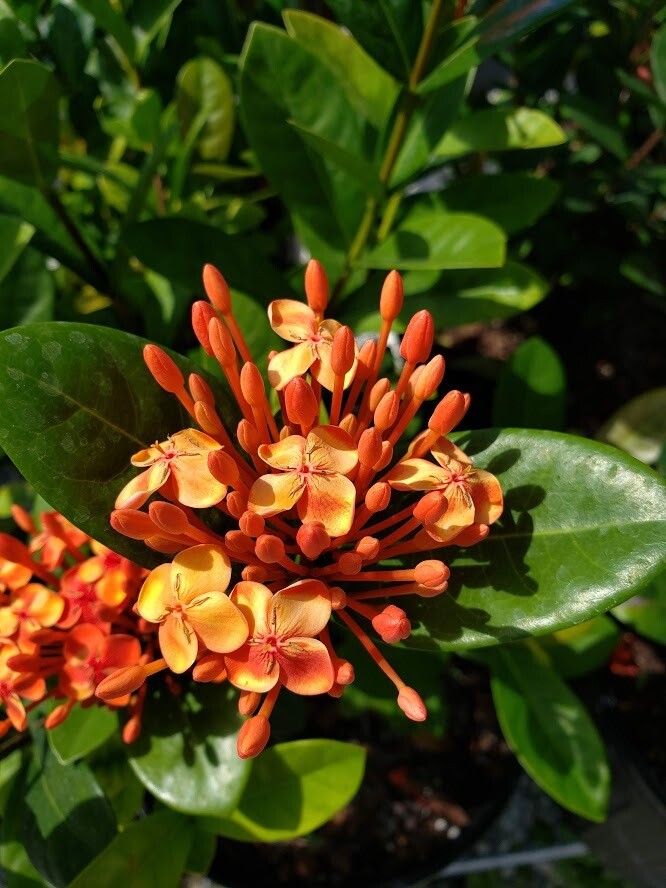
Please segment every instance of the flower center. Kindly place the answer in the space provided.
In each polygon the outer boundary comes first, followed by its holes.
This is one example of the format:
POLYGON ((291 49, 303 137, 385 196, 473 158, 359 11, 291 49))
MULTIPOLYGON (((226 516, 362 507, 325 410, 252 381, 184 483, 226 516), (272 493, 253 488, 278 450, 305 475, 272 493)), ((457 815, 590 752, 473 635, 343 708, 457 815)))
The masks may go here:
POLYGON ((122 557, 114 553, 109 553, 104 556, 104 560, 103 562, 105 569, 109 570, 120 566, 122 561, 122 557))
POLYGON ((5 698, 11 693, 11 689, 10 684, 6 681, 2 681, 0 684, 0 697, 5 698))

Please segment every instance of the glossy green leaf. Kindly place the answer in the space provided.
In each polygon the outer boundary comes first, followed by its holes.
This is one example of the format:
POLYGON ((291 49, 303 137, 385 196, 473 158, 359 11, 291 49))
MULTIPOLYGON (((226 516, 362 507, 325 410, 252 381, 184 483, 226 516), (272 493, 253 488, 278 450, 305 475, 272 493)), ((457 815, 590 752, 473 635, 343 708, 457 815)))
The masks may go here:
POLYGON ((531 225, 549 209, 559 192, 559 186, 550 179, 540 178, 522 173, 504 173, 495 175, 469 176, 455 180, 439 195, 442 205, 450 212, 476 213, 489 219, 511 235, 531 225))
POLYGON ((87 763, 113 810, 119 827, 122 828, 136 816, 142 805, 146 792, 144 787, 130 766, 127 757, 127 748, 119 733, 89 755, 87 763))
POLYGON ((504 366, 498 380, 493 403, 493 423, 498 426, 510 426, 543 429, 561 430, 564 425, 566 405, 566 382, 565 371, 559 356, 549 344, 536 335, 522 343, 504 366))
POLYGON ((24 764, 23 749, 16 749, 1 758, 0 759, 0 817, 4 816, 7 806, 7 801, 12 791, 13 786, 24 764))
POLYGON ((656 464, 666 447, 666 387, 661 387, 644 393, 626 403, 607 421, 599 432, 598 437, 615 445, 643 462, 650 464, 656 464))
POLYGON ((168 35, 173 13, 183 0, 149 0, 149 2, 136 3, 132 4, 132 29, 136 43, 136 58, 139 63, 143 62, 151 43, 156 40, 158 48, 163 49, 168 35))
POLYGON ((390 270, 397 267, 405 270, 431 269, 488 268, 502 266, 505 256, 505 235, 497 226, 481 217, 467 214, 442 212, 432 208, 415 206, 381 244, 361 255, 357 263, 360 267, 390 270))
POLYGON ((609 798, 610 772, 603 743, 585 707, 552 668, 547 657, 537 648, 522 645, 499 648, 491 656, 491 684, 494 702, 502 731, 511 749, 530 776, 562 806, 593 821, 604 821, 609 798))
POLYGON ((666 103, 666 24, 662 24, 653 37, 650 52, 650 56, 651 68, 655 90, 662 101, 666 103))
POLYGON ((409 646, 446 649, 483 647, 531 635, 541 635, 591 619, 629 598, 660 572, 664 563, 663 535, 666 506, 666 482, 654 472, 616 449, 587 440, 554 432, 519 430, 482 430, 453 436, 478 466, 496 474, 505 494, 505 511, 484 542, 466 550, 436 550, 432 557, 445 556, 452 569, 447 594, 404 604, 415 628, 409 646))
POLYGON ((0 329, 5 329, 27 323, 52 320, 55 304, 55 283, 53 274, 47 269, 44 256, 29 246, 21 255, 0 285, 0 329))
POLYGON ((197 825, 192 832, 192 840, 187 860, 185 864, 186 872, 204 875, 208 873, 216 853, 218 840, 214 834, 207 831, 197 825))
POLYGON ((294 121, 306 129, 340 145, 349 153, 366 157, 373 152, 373 139, 369 123, 352 105, 343 84, 331 76, 331 69, 317 56, 317 46, 307 48, 281 30, 256 23, 250 29, 241 60, 240 101, 246 135, 264 173, 287 207, 298 235, 309 249, 326 267, 330 277, 334 279, 342 269, 345 254, 356 232, 365 207, 366 197, 362 188, 336 165, 317 154, 289 121, 294 121))
POLYGON ((233 88, 230 80, 223 68, 211 58, 201 57, 189 60, 179 71, 176 80, 176 104, 183 138, 189 134, 193 126, 197 126, 196 148, 201 158, 208 161, 224 162, 227 158, 233 137, 235 122, 235 110, 233 88))
POLYGON ((0 283, 4 279, 18 258, 29 242, 34 232, 34 227, 28 223, 9 216, 0 215, 0 283))
MULTIPOLYGON (((0 334, 0 398, 5 407, 0 416, 0 444, 36 491, 72 522, 109 547, 147 566, 154 566, 156 559, 145 545, 114 533, 108 522, 118 492, 136 473, 129 461, 133 453, 192 423, 173 396, 162 391, 149 374, 141 356, 145 340, 119 331, 84 324, 44 323, 14 329, 0 334)), ((215 389, 221 416, 236 416, 231 401, 219 384, 215 389)), ((185 375, 199 368, 186 360, 175 356, 185 375)))
POLYGON ((270 842, 288 839, 311 832, 327 821, 354 797, 361 783, 365 765, 365 751, 362 747, 337 741, 318 739, 294 741, 275 745, 264 751, 254 762, 251 775, 236 809, 224 818, 205 818, 205 826, 212 831, 237 840, 270 842))
POLYGON ((547 654, 550 661, 558 673, 564 678, 573 678, 606 666, 618 641, 620 633, 615 621, 605 614, 591 620, 539 638, 538 644, 547 654))
POLYGON ((50 744, 59 762, 64 765, 81 759, 100 746, 118 731, 118 719, 116 714, 104 706, 94 705, 84 709, 79 704, 74 706, 66 720, 59 726, 47 732, 50 744))
POLYGON ((172 811, 161 810, 128 825, 71 883, 69 888, 119 888, 179 888, 192 838, 193 826, 192 821, 172 811))
POLYGON ((44 188, 49 186, 55 174, 57 166, 56 153, 59 136, 58 107, 58 89, 55 78, 50 70, 40 63, 29 60, 18 59, 10 62, 0 72, 0 174, 44 188))
POLYGON ((662 645, 666 645, 666 572, 661 574, 649 585, 636 596, 621 604, 613 610, 613 615, 623 623, 645 637, 662 645))
POLYGON ((489 109, 474 112, 454 123, 435 147, 430 161, 436 162, 465 155, 471 152, 540 148, 559 145, 566 141, 565 134, 558 124, 541 111, 527 108, 515 109, 489 109))
POLYGON ((477 46, 478 36, 476 32, 477 19, 473 16, 467 16, 456 21, 447 26, 439 36, 433 54, 435 62, 427 76, 418 84, 417 91, 420 95, 425 95, 461 76, 467 74, 470 70, 478 65, 482 57, 477 46))
POLYGON ((22 35, 18 21, 14 16, 10 7, 4 3, 0 5, 0 65, 4 65, 12 59, 22 57, 26 57, 27 53, 25 41, 22 35))
POLYGON ((20 770, 14 773, 7 784, 3 785, 2 814, 0 821, 0 870, 5 888, 44 888, 45 883, 31 862, 26 851, 22 832, 26 784, 25 750, 19 750, 3 760, 3 764, 11 758, 13 763, 17 760, 12 757, 18 754, 20 770), (5 785, 7 790, 5 795, 5 785))
POLYGON ((500 0, 493 4, 481 21, 478 31, 480 44, 486 49, 494 51, 515 41, 518 37, 530 32, 543 22, 557 15, 571 4, 572 0, 500 0))
POLYGON ((136 51, 136 41, 130 25, 125 14, 110 0, 77 0, 78 4, 93 16, 98 27, 112 39, 123 52, 128 59, 133 59, 136 51))
POLYGON ((335 79, 342 87, 351 105, 380 131, 386 126, 399 92, 398 83, 364 51, 354 38, 353 33, 346 32, 333 23, 319 16, 296 10, 284 10, 283 15, 287 32, 308 50, 316 46, 317 58, 328 67, 335 79))
POLYGON ((582 95, 568 95, 561 108, 561 113, 576 124, 596 142, 620 160, 624 160, 630 155, 621 129, 618 125, 616 117, 600 104, 582 95))
POLYGON ((114 814, 85 762, 62 766, 50 749, 43 730, 34 737, 35 765, 29 772, 25 801, 24 840, 31 862, 45 879, 57 888, 64 888, 115 836, 117 830, 114 814))
POLYGON ((130 748, 130 764, 146 788, 163 803, 181 812, 200 815, 226 815, 235 806, 248 778, 251 763, 238 757, 236 747, 237 733, 242 722, 237 710, 237 694, 228 687, 216 685, 199 685, 180 698, 175 698, 163 688, 147 700, 141 737, 130 748))

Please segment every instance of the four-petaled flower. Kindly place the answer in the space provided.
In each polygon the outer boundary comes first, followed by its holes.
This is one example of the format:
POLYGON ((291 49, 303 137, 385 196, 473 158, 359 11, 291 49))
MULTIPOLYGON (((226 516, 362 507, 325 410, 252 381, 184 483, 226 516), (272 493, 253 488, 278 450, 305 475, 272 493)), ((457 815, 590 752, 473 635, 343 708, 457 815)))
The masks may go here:
POLYGON ((13 593, 11 603, 0 608, 0 637, 7 638, 12 636, 20 627, 20 635, 21 639, 27 638, 32 633, 40 629, 54 626, 62 615, 64 604, 64 599, 40 583, 28 583, 24 587, 13 593))
POLYGON ((220 444, 208 435, 195 429, 187 429, 176 433, 167 440, 134 454, 130 461, 135 466, 147 469, 133 479, 122 489, 116 500, 115 509, 128 508, 138 509, 170 480, 176 497, 181 504, 195 508, 206 508, 217 504, 226 495, 227 487, 215 479, 208 470, 207 459, 209 453, 222 449, 220 444))
POLYGON ((136 608, 141 617, 150 622, 159 623, 159 643, 164 658, 172 672, 183 673, 195 662, 200 642, 212 652, 226 653, 240 647, 249 635, 245 617, 225 593, 230 581, 231 571, 229 558, 221 548, 204 543, 177 554, 172 563, 160 565, 150 573, 141 590, 136 608))
POLYGON ((503 507, 503 497, 499 481, 489 472, 474 468, 466 454, 447 439, 441 437, 431 450, 439 466, 421 458, 408 458, 397 464, 389 476, 389 484, 396 489, 406 491, 423 491, 442 490, 447 500, 447 507, 442 517, 433 525, 429 525, 426 529, 430 535, 441 542, 452 540, 463 530, 473 524, 492 524, 500 517, 503 507))
POLYGON ((273 444, 259 446, 258 456, 278 473, 261 476, 252 486, 247 508, 265 517, 287 511, 296 505, 301 522, 321 522, 329 536, 336 537, 348 532, 353 522, 356 494, 354 484, 346 477, 356 466, 358 458, 354 443, 349 434, 336 426, 320 426, 311 431, 306 438, 298 435, 291 435, 273 444))
POLYGON ((35 701, 41 699, 44 695, 46 688, 44 679, 25 673, 16 672, 7 663, 13 657, 19 655, 20 651, 13 643, 3 645, 0 651, 0 701, 4 706, 9 720, 16 730, 21 731, 25 730, 27 722, 25 709, 21 697, 35 701))
MULTIPOLYGON (((333 337, 342 324, 332 319, 321 320, 310 307, 295 300, 281 299, 270 303, 268 310, 269 321, 273 330, 283 339, 295 343, 293 347, 277 354, 269 361, 268 374, 270 384, 279 392, 294 378, 301 376, 309 370, 318 382, 327 390, 332 391, 334 387, 335 375, 331 367, 331 358, 333 337)), ((345 376, 344 387, 349 385, 355 374, 357 360, 345 376)))
POLYGON ((315 637, 326 627, 331 615, 331 599, 329 590, 321 581, 308 579, 295 583, 273 594, 265 585, 255 582, 245 581, 238 583, 230 596, 246 617, 250 633, 247 642, 237 650, 224 656, 229 681, 242 690, 263 693, 274 687, 279 680, 291 692, 307 695, 327 693, 334 683, 334 671, 329 653, 324 644, 315 637))
MULTIPOLYGON (((119 668, 137 664, 142 654, 141 644, 136 637, 123 634, 105 635, 97 626, 89 624, 79 624, 69 633, 63 648, 65 663, 61 680, 62 688, 66 695, 78 700, 84 700, 93 696, 96 687, 102 679, 119 668)), ((114 701, 119 705, 125 705, 129 700, 129 695, 114 701)))

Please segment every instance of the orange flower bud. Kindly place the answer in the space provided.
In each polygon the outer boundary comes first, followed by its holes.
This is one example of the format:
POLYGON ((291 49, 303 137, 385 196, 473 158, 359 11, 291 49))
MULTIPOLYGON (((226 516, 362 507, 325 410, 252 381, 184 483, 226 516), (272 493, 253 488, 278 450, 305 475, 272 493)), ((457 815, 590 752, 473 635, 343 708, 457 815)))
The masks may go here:
POLYGON ((427 709, 420 695, 412 688, 405 686, 399 692, 397 700, 399 706, 408 718, 417 722, 423 722, 427 717, 427 709))
POLYGON ((335 374, 339 376, 343 376, 352 368, 356 356, 355 341, 352 330, 347 326, 341 326, 335 333, 333 340, 331 355, 331 366, 335 374))
POLYGON ((488 525, 482 524, 475 524, 466 528, 451 541, 451 544, 459 546, 468 547, 476 544, 484 540, 488 535, 490 529, 488 525))
POLYGON ((408 401, 414 398, 417 384, 422 375, 426 365, 422 364, 415 368, 410 377, 407 383, 405 391, 405 399, 408 401))
POLYGON ((360 572, 362 565, 362 558, 355 552, 345 552, 340 557, 338 561, 338 566, 343 574, 350 576, 357 574, 360 572))
POLYGON ((374 561, 377 557, 380 547, 380 543, 377 538, 370 536, 366 536, 357 542, 355 548, 356 553, 364 560, 374 561))
POLYGON ((339 683, 335 682, 328 691, 328 695, 336 699, 340 698, 343 694, 346 687, 339 683))
POLYGON ((216 450, 209 453, 207 459, 208 470, 215 479, 226 486, 236 486, 239 480, 239 469, 237 463, 229 454, 222 450, 216 450))
POLYGON ((376 382, 371 390, 368 402, 370 410, 374 412, 382 399, 390 389, 390 381, 386 378, 382 378, 376 382))
POLYGON ((181 390, 184 386, 184 378, 182 373, 175 363, 162 349, 154 345, 150 344, 143 347, 143 355, 144 360, 150 372, 158 384, 166 391, 171 393, 175 393, 181 390))
POLYGON ((357 419, 352 413, 345 415, 339 424, 339 427, 348 433, 350 436, 354 437, 357 426, 357 419))
POLYGON ((256 513, 251 511, 246 511, 239 520, 239 527, 242 532, 249 537, 255 538, 264 533, 265 527, 265 521, 263 517, 256 513))
POLYGON ((250 691, 241 691, 238 700, 238 710, 241 715, 246 716, 252 716, 258 707, 261 701, 261 696, 258 692, 250 691))
POLYGON ((238 520, 247 509, 247 497, 237 491, 231 491, 226 498, 226 504, 231 515, 238 520))
POLYGON ((384 432, 393 425, 397 418, 399 410, 399 399, 395 391, 389 391, 382 398, 374 412, 374 422, 375 426, 380 432, 384 432))
POLYGON ((134 714, 128 721, 123 728, 121 736, 123 740, 126 744, 130 744, 136 741, 139 737, 141 732, 142 724, 141 718, 139 714, 134 714))
POLYGON ((389 605, 379 614, 372 619, 372 626, 385 643, 396 643, 409 637, 411 630, 411 625, 404 610, 394 605, 389 605))
POLYGON ((324 527, 321 522, 307 522, 299 527, 296 536, 296 541, 303 554, 310 560, 316 560, 322 552, 326 550, 330 545, 331 540, 324 527))
POLYGON ((254 548, 252 538, 248 536, 240 530, 230 530, 225 533, 225 544, 230 551, 239 554, 252 552, 254 548))
POLYGON ((223 315, 231 313, 231 295, 227 282, 219 270, 211 264, 205 264, 203 271, 203 283, 207 296, 214 307, 223 315))
POLYGON ((392 460, 393 456, 393 445, 388 441, 382 441, 382 454, 380 458, 373 468, 378 472, 386 468, 392 460))
POLYGON ((445 436, 453 429, 457 426, 464 416, 467 409, 465 397, 460 391, 452 390, 440 401, 433 412, 428 424, 429 429, 441 436, 445 436))
POLYGON ((256 454, 261 441, 259 434, 255 426, 246 419, 241 419, 237 428, 237 438, 242 448, 251 455, 256 454))
POLYGON ((359 350, 358 359, 359 368, 357 372, 362 378, 366 378, 369 374, 375 363, 377 346, 375 340, 367 340, 359 350))
POLYGON ((429 310, 423 310, 416 313, 409 322, 401 343, 400 352, 406 362, 413 365, 427 361, 433 344, 434 336, 434 320, 429 310))
POLYGON ((260 372, 255 364, 247 361, 243 366, 240 373, 240 384, 243 395, 250 406, 257 408, 263 407, 265 399, 265 388, 263 379, 260 372))
POLYGON ((391 497, 391 489, 389 484, 385 482, 378 482, 368 489, 365 498, 365 505, 371 513, 380 512, 387 508, 391 497))
POLYGON ((436 490, 426 493, 418 502, 414 508, 413 515, 419 522, 425 526, 434 524, 442 517, 446 510, 448 504, 445 496, 441 491, 436 490))
POLYGON ((71 701, 66 703, 56 706, 46 718, 44 722, 45 728, 50 730, 60 725, 66 720, 70 713, 73 705, 71 701))
POLYGON ((32 534, 36 535, 38 531, 32 518, 24 508, 17 504, 13 504, 11 507, 12 518, 21 530, 28 534, 32 534))
POLYGON ((159 530, 163 531, 168 534, 183 535, 187 535, 190 528, 188 519, 184 512, 176 505, 172 503, 161 501, 151 502, 148 509, 150 517, 159 530))
POLYGON ((204 350, 211 358, 214 354, 210 341, 209 330, 210 319, 217 317, 215 311, 211 305, 203 300, 200 300, 193 303, 191 317, 193 330, 197 339, 204 350))
POLYGON ((403 282, 401 276, 396 270, 392 270, 387 276, 382 287, 380 299, 380 313, 383 320, 391 322, 399 315, 402 309, 404 300, 403 293, 403 282))
POLYGON ((267 718, 261 715, 256 715, 244 723, 239 732, 237 740, 237 750, 239 757, 243 759, 255 757, 264 749, 270 737, 270 724, 267 718))
POLYGON ((270 534, 262 534, 257 540, 255 546, 255 551, 258 558, 265 563, 276 563, 282 560, 285 555, 285 549, 283 541, 277 536, 270 534))
POLYGON ((241 572, 242 580, 263 583, 264 583, 268 574, 267 570, 261 565, 247 565, 241 572))
POLYGON ((317 260, 311 259, 306 267, 304 284, 308 304, 313 311, 318 315, 323 315, 326 309, 328 303, 329 289, 328 279, 322 265, 317 260))
POLYGON ((351 684, 355 678, 355 671, 353 665, 348 661, 344 660, 340 660, 337 664, 335 680, 337 684, 345 686, 351 684))
POLYGON ((236 365, 236 351, 232 336, 224 323, 216 316, 210 318, 208 329, 210 346, 216 359, 222 367, 227 368, 236 365))
POLYGON ((201 401, 211 406, 215 407, 215 397, 210 387, 203 377, 196 373, 190 373, 188 381, 190 392, 194 401, 201 401))
POLYGON ((339 610, 345 607, 347 603, 346 592, 340 587, 336 586, 334 587, 330 587, 329 590, 331 597, 331 606, 332 610, 339 610))
POLYGON ((204 401, 196 401, 194 404, 194 415, 197 422, 203 431, 210 436, 215 436, 218 432, 220 428, 220 421, 213 406, 204 401))
POLYGON ((414 571, 414 577, 416 582, 431 588, 435 588, 440 586, 448 580, 450 575, 450 570, 442 561, 436 560, 424 560, 417 565, 414 571))
POLYGON ((95 690, 96 697, 106 701, 112 700, 125 696, 137 690, 144 682, 146 678, 146 673, 145 666, 139 665, 134 665, 120 668, 104 678, 97 686, 95 690))
POLYGON ((110 523, 113 529, 122 534, 132 539, 143 540, 156 534, 157 530, 149 515, 139 510, 131 509, 120 509, 112 512, 110 518, 110 523))
POLYGON ((441 355, 437 355, 428 362, 423 369, 418 379, 414 384, 414 397, 421 401, 427 400, 433 395, 441 383, 443 379, 445 371, 445 364, 444 359, 441 355))
POLYGON ((319 404, 310 384, 300 377, 295 377, 284 387, 285 405, 288 421, 293 424, 309 427, 313 425, 319 413, 319 404))
POLYGON ((382 453, 382 441, 381 434, 377 428, 369 428, 363 432, 359 439, 358 448, 358 457, 360 465, 367 468, 372 468, 380 460, 382 453))
POLYGON ((214 682, 222 682, 226 677, 226 671, 223 654, 210 652, 201 657, 198 662, 194 665, 192 676, 195 681, 203 683, 214 682))

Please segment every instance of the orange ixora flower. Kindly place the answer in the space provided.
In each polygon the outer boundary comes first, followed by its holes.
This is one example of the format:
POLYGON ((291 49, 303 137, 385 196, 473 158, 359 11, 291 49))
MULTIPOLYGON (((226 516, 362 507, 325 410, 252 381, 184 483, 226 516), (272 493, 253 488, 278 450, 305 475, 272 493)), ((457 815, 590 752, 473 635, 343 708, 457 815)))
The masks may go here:
POLYGON ((278 473, 261 476, 252 486, 248 503, 249 510, 263 516, 272 516, 289 510, 296 504, 299 517, 303 523, 320 522, 330 537, 338 537, 348 532, 353 522, 356 494, 354 484, 346 477, 357 465, 358 457, 355 445, 350 435, 342 429, 332 426, 321 426, 310 432, 306 438, 299 435, 291 435, 273 444, 261 445, 258 449, 258 456, 278 473))
POLYGON ((55 625, 62 615, 64 604, 63 598, 39 583, 29 583, 22 588, 13 593, 11 603, 0 608, 0 637, 8 638, 14 635, 18 629, 22 638, 28 637, 37 630, 55 625))
MULTIPOLYGON (((311 370, 313 376, 322 386, 330 391, 334 389, 335 375, 331 366, 333 339, 341 324, 334 320, 321 320, 309 306, 294 300, 282 299, 271 302, 268 309, 269 321, 272 328, 280 337, 295 344, 292 348, 277 354, 269 361, 268 374, 270 383, 279 392, 293 379, 311 370)), ((346 375, 344 384, 345 388, 350 384, 355 372, 356 359, 346 375)))
MULTIPOLYGON (((62 673, 61 687, 68 696, 77 700, 85 700, 93 696, 96 686, 109 674, 119 668, 137 664, 142 654, 141 645, 138 638, 124 634, 105 635, 97 626, 83 623, 78 625, 68 633, 63 649, 65 661, 62 673)), ((122 705, 128 702, 128 697, 118 700, 118 704, 122 705)))
POLYGON ((226 496, 227 488, 212 476, 207 467, 207 458, 210 453, 221 449, 221 445, 207 434, 194 429, 187 429, 176 433, 169 438, 135 454, 131 459, 132 465, 147 469, 131 480, 122 490, 116 500, 116 508, 140 508, 153 494, 161 489, 171 480, 177 500, 186 506, 203 508, 215 505, 226 496))
POLYGON ((26 712, 22 698, 33 701, 40 700, 44 695, 46 688, 44 679, 33 675, 15 671, 8 665, 8 661, 20 654, 19 649, 11 643, 4 643, 0 649, 0 701, 4 706, 8 717, 9 723, 0 723, 0 735, 5 732, 10 723, 18 731, 24 731, 27 725, 26 712))
POLYGON ((473 467, 471 461, 463 451, 445 438, 439 438, 430 450, 438 465, 419 458, 408 458, 398 463, 389 476, 389 483, 395 489, 405 491, 442 491, 447 501, 446 509, 437 520, 426 528, 428 532, 434 539, 444 542, 454 539, 460 532, 474 524, 490 525, 500 517, 503 509, 503 495, 498 481, 491 473, 473 467))
POLYGON ((160 565, 151 572, 142 587, 136 607, 140 616, 151 623, 159 623, 159 643, 164 658, 172 672, 183 673, 195 662, 200 643, 211 651, 225 653, 237 649, 247 639, 248 629, 245 617, 225 593, 231 577, 230 561, 225 551, 219 547, 204 544, 190 548, 178 554, 171 564, 160 565))
POLYGON ((329 653, 325 645, 315 637, 326 628, 331 614, 331 595, 324 583, 314 580, 301 580, 273 594, 264 584, 249 581, 237 583, 230 597, 245 616, 249 627, 249 638, 239 649, 224 656, 229 681, 244 691, 260 693, 269 692, 279 680, 287 689, 299 694, 311 695, 329 692, 334 682, 334 671, 329 653))

